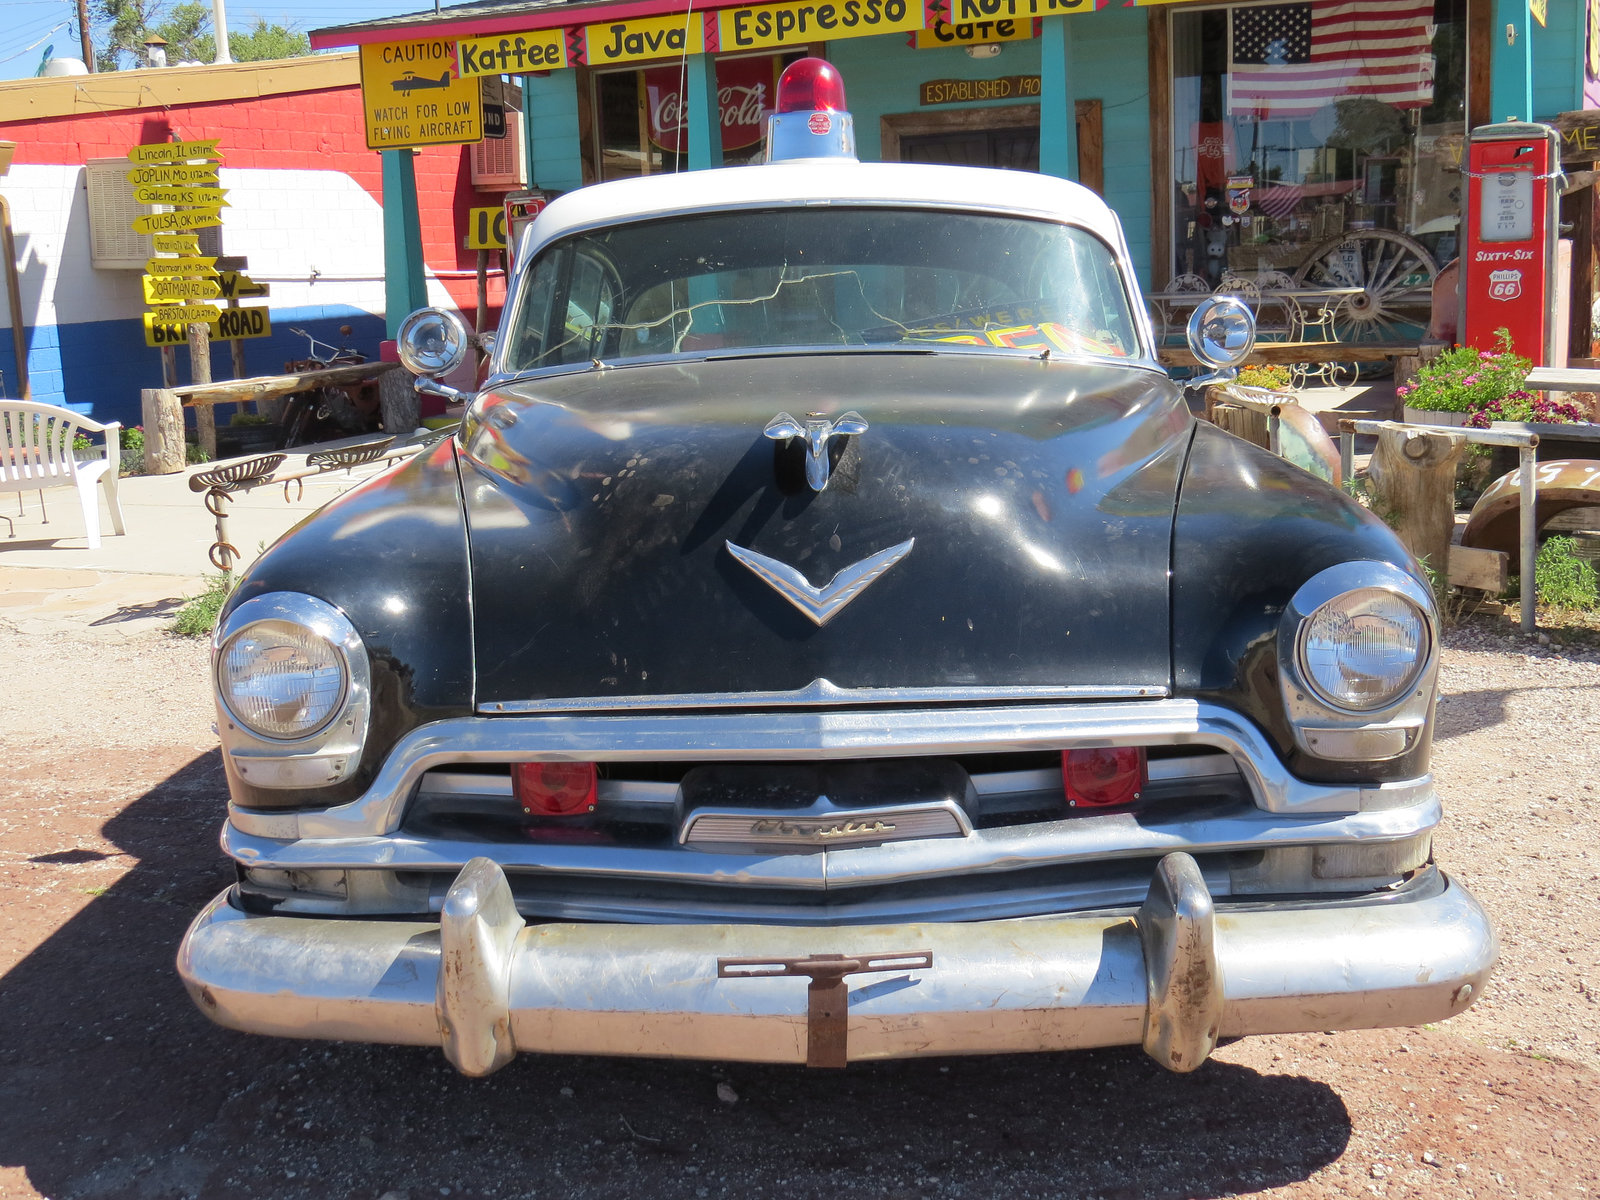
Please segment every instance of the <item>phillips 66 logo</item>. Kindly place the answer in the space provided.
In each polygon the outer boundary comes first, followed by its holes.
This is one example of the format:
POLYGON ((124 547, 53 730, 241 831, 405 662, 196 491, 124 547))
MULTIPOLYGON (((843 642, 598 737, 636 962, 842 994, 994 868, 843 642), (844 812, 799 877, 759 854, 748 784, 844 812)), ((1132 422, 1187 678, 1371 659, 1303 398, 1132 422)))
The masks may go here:
POLYGON ((1489 286, 1488 293, 1490 298, 1505 301, 1515 300, 1522 295, 1522 271, 1518 269, 1493 270, 1489 276, 1489 286))

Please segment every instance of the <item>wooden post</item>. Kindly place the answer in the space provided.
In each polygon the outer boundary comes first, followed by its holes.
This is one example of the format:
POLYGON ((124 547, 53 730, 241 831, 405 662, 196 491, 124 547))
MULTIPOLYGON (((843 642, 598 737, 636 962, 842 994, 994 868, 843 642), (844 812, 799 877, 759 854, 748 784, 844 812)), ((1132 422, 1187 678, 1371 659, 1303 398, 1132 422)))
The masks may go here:
POLYGON ((420 418, 420 405, 412 375, 403 369, 389 371, 380 377, 379 386, 381 425, 384 432, 399 436, 409 435, 417 428, 420 418))
MULTIPOLYGON (((187 340, 190 362, 191 384, 205 384, 211 382, 209 327, 203 322, 191 322, 187 328, 187 340)), ((200 445, 210 460, 216 460, 217 450, 214 409, 208 405, 198 405, 196 409, 196 422, 200 445)))
POLYGON ((1393 527, 1408 550, 1442 579, 1447 575, 1454 520, 1455 467, 1465 442, 1446 435, 1426 433, 1415 429, 1383 429, 1368 469, 1373 509, 1393 527))
POLYGON ((169 389, 141 389, 142 422, 145 436, 144 451, 145 470, 149 474, 170 474, 183 470, 186 461, 183 414, 180 399, 169 389))

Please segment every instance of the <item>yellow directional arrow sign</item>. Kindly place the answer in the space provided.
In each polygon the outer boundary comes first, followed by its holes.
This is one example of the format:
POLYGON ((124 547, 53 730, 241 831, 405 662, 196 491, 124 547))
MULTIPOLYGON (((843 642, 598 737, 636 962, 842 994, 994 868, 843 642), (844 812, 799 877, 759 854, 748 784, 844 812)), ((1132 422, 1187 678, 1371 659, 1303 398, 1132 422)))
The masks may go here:
POLYGON ((156 163, 179 163, 196 159, 218 160, 220 156, 217 150, 219 139, 202 140, 135 145, 128 150, 127 157, 136 164, 156 163))
POLYGON ((126 180, 135 187, 174 186, 193 186, 218 183, 218 167, 214 164, 189 165, 178 163, 160 163, 152 165, 134 167, 126 172, 126 180))
POLYGON ((156 234, 153 238, 153 247, 156 252, 161 253, 184 255, 198 255, 200 251, 198 234, 156 234))
POLYGON ((215 265, 216 257, 181 257, 177 258, 152 258, 147 260, 146 272, 151 275, 208 276, 213 277, 218 275, 215 265))
POLYGON ((156 277, 146 276, 141 279, 146 304, 172 301, 213 299, 222 295, 222 289, 216 280, 178 277, 156 277))
POLYGON ((160 323, 186 324, 193 322, 213 324, 217 321, 223 310, 214 305, 197 304, 184 306, 165 306, 157 307, 150 313, 153 322, 160 323))
POLYGON ((137 234, 178 231, 220 226, 222 222, 219 208, 196 208, 175 211, 161 212, 144 215, 131 222, 131 227, 137 234))
POLYGON ((226 198, 226 189, 207 187, 141 187, 134 187, 133 198, 137 203, 148 204, 224 207, 231 206, 226 198))
POLYGON ((270 295, 269 285, 258 283, 240 272, 222 272, 218 281, 220 288, 220 295, 226 299, 263 298, 270 295))

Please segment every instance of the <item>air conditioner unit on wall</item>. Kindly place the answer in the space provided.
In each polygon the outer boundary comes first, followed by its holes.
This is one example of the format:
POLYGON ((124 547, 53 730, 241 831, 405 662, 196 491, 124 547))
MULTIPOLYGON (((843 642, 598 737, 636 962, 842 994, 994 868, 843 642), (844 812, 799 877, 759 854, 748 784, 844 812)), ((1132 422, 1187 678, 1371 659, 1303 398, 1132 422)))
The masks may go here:
POLYGON ((92 266, 100 269, 143 269, 153 252, 151 235, 133 232, 132 221, 155 210, 154 206, 139 204, 133 200, 133 186, 126 177, 131 164, 127 157, 89 159, 86 163, 86 179, 92 266))
POLYGON ((471 181, 474 187, 484 190, 497 191, 519 190, 526 187, 525 159, 522 143, 522 114, 508 107, 505 115, 506 137, 499 139, 486 138, 471 146, 471 181))
MULTIPOLYGON (((92 267, 100 269, 144 269, 148 259, 154 255, 151 235, 135 233, 131 223, 137 218, 166 207, 138 203, 133 198, 134 187, 126 177, 132 163, 126 157, 89 159, 86 163, 86 180, 92 267)), ((223 255, 221 227, 209 227, 197 231, 201 255, 215 257, 223 255)))

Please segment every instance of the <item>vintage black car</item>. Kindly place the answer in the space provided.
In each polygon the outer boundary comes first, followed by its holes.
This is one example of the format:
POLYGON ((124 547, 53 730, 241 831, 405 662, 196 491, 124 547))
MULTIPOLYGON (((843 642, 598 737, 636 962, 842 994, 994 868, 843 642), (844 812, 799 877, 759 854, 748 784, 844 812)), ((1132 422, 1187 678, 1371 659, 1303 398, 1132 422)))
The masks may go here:
MULTIPOLYGON (((1118 220, 1096 196, 1072 183, 1018 172, 856 163, 805 141, 844 143, 848 116, 819 106, 796 136, 803 160, 606 184, 558 198, 524 234, 490 374, 456 436, 328 506, 266 552, 237 587, 214 638, 219 727, 231 794, 222 842, 239 875, 188 930, 178 966, 199 1006, 222 1025, 276 1035, 438 1045, 463 1072, 487 1074, 519 1051, 807 1062, 1139 1044, 1167 1068, 1194 1070, 1222 1037, 1434 1022, 1470 1005, 1494 965, 1497 941, 1477 902, 1431 858, 1441 806, 1428 770, 1439 646, 1428 582, 1386 526, 1336 489, 1192 416, 1184 388, 1162 371, 1118 220)), ((401 338, 410 364, 442 374, 466 351, 465 329, 425 310, 401 338)), ((1221 300, 1196 314, 1194 346, 1219 368, 1248 350, 1249 314, 1221 300)))

